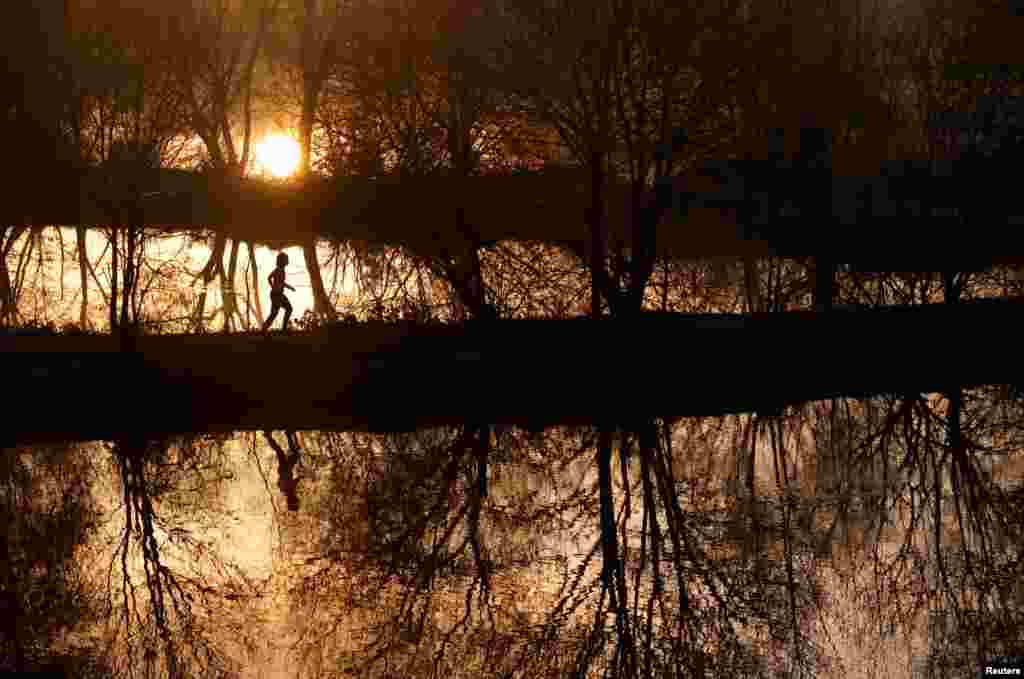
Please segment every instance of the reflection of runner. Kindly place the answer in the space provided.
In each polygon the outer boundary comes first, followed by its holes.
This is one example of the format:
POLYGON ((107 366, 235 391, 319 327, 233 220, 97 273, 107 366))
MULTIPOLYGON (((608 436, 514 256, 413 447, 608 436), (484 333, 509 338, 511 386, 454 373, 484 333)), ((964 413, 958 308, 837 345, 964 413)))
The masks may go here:
POLYGON ((284 451, 274 439, 270 430, 265 430, 264 435, 277 457, 278 461, 278 485, 279 489, 286 499, 288 510, 293 512, 299 510, 299 499, 297 491, 297 480, 294 475, 294 468, 299 461, 301 453, 294 430, 285 430, 289 449, 287 456, 284 451))
POLYGON ((269 328, 275 319, 279 310, 283 307, 285 312, 282 329, 287 329, 292 310, 290 303, 284 293, 285 287, 293 291, 296 290, 285 282, 285 269, 289 260, 287 254, 282 252, 277 256, 277 268, 269 275, 268 280, 271 287, 271 312, 262 329, 264 332, 269 328))

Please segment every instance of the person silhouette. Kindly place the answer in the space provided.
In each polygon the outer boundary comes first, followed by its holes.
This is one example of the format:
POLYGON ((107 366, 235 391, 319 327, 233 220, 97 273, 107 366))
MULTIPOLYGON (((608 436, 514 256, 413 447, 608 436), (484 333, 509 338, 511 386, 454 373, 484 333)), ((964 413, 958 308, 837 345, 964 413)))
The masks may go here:
POLYGON ((282 329, 287 330, 292 311, 292 307, 284 292, 285 288, 294 291, 295 289, 285 282, 285 268, 289 261, 288 254, 281 252, 277 258, 277 267, 271 273, 268 278, 271 289, 271 307, 270 314, 263 326, 261 331, 266 332, 276 318, 278 312, 282 307, 285 312, 282 329))
POLYGON ((294 512, 299 510, 299 498, 297 488, 298 481, 295 477, 294 469, 301 457, 301 451, 294 430, 286 430, 286 435, 289 451, 287 455, 273 437, 271 431, 265 430, 263 434, 278 458, 278 480, 277 484, 281 493, 285 496, 288 510, 294 512))

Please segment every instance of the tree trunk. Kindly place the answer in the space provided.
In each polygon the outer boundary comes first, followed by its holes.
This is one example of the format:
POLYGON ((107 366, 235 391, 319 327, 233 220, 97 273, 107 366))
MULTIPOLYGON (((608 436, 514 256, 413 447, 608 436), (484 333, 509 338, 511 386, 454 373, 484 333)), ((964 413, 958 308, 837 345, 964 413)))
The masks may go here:
POLYGON ((744 276, 744 289, 747 308, 747 313, 754 313, 762 311, 762 307, 760 293, 760 287, 759 264, 756 257, 746 256, 742 260, 744 276))
POLYGON ((591 318, 598 319, 602 314, 602 291, 608 296, 609 307, 615 306, 614 291, 610 289, 610 284, 605 267, 607 247, 604 231, 604 158, 602 153, 596 152, 590 157, 590 179, 591 199, 589 225, 590 231, 591 305, 591 318))
POLYGON ((258 267, 255 257, 254 246, 250 242, 248 246, 250 266, 253 284, 253 294, 255 301, 255 307, 259 324, 263 322, 263 315, 259 291, 259 286, 258 267))
POLYGON ((118 326, 118 313, 117 309, 118 301, 118 269, 119 265, 118 248, 119 228, 115 226, 111 228, 111 255, 112 259, 111 266, 111 274, 110 293, 109 316, 110 328, 113 332, 118 326))
MULTIPOLYGON (((949 410, 947 416, 947 445, 952 451, 955 471, 951 470, 951 474, 954 484, 954 490, 959 496, 958 477, 960 482, 969 481, 971 472, 970 464, 967 460, 961 446, 962 436, 962 418, 963 390, 957 386, 948 391, 945 395, 949 403, 949 410)), ((957 305, 959 301, 959 289, 956 272, 945 272, 943 277, 945 302, 948 305, 957 305)))
MULTIPOLYGON (((303 82, 303 91, 299 130, 300 159, 299 176, 307 176, 311 170, 311 147, 316 108, 323 82, 322 73, 323 65, 319 63, 315 55, 314 26, 317 20, 315 0, 304 0, 304 13, 302 30, 301 63, 303 82)), ((316 235, 310 235, 302 246, 305 264, 309 274, 314 302, 314 311, 319 317, 334 321, 337 317, 336 312, 326 293, 316 250, 317 242, 316 235)))
POLYGON ((8 269, 4 260, 0 259, 0 325, 5 325, 8 321, 14 317, 15 306, 13 297, 13 292, 8 269))
POLYGON ((22 230, 16 228, 4 227, 3 234, 7 239, 0 238, 0 325, 4 325, 15 317, 16 308, 14 290, 7 265, 7 257, 12 243, 19 237, 22 230), (7 236, 8 228, 12 232, 7 236))
POLYGON ((207 289, 220 272, 223 276, 223 261, 227 240, 227 234, 223 231, 218 231, 215 237, 214 246, 209 259, 198 277, 202 279, 203 287, 193 314, 192 325, 194 330, 198 330, 202 325, 205 312, 207 289))
POLYGON ((819 311, 828 311, 832 308, 835 290, 835 264, 832 260, 821 257, 816 257, 811 260, 809 272, 811 281, 814 310, 819 311))
POLYGON ((303 248, 304 259, 310 278, 314 300, 314 312, 322 318, 332 321, 337 320, 337 314, 326 292, 316 251, 316 244, 317 240, 315 236, 310 236, 303 248))
POLYGON ((128 325, 139 318, 132 318, 132 303, 137 282, 136 275, 137 241, 139 237, 139 227, 130 224, 124 228, 126 251, 123 266, 124 270, 122 290, 122 299, 120 313, 122 326, 128 325))
POLYGON ((83 330, 89 328, 88 307, 88 270, 89 266, 88 259, 86 239, 87 232, 83 223, 76 225, 76 238, 77 252, 80 270, 80 284, 82 296, 80 310, 80 325, 83 330))
POLYGON ((225 331, 234 332, 234 317, 238 314, 235 290, 235 275, 237 267, 237 262, 239 243, 238 239, 233 239, 229 256, 227 273, 220 267, 220 281, 223 298, 223 305, 225 320, 225 331))

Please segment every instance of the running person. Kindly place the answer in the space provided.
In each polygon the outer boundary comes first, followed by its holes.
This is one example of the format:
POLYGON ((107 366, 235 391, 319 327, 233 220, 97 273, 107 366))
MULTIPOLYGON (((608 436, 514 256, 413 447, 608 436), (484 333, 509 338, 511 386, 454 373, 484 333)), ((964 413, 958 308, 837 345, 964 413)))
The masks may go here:
POLYGON ((283 308, 285 312, 282 329, 287 330, 288 325, 292 311, 292 307, 284 293, 285 288, 295 291, 293 287, 285 282, 285 268, 289 261, 287 254, 282 252, 277 256, 277 268, 269 275, 268 280, 271 287, 271 309, 270 314, 261 331, 266 332, 275 319, 279 310, 283 308))

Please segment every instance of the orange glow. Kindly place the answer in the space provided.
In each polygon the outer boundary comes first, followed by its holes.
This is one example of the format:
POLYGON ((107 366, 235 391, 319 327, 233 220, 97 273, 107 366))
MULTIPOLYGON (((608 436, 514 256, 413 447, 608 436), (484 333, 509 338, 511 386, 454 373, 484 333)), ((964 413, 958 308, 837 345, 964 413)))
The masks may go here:
POLYGON ((284 178, 293 174, 298 168, 300 160, 300 146, 292 137, 282 134, 275 134, 266 137, 256 144, 254 149, 256 170, 259 173, 268 173, 278 178, 284 178))

